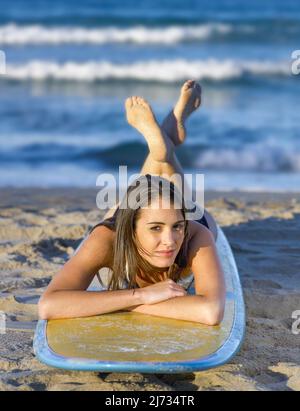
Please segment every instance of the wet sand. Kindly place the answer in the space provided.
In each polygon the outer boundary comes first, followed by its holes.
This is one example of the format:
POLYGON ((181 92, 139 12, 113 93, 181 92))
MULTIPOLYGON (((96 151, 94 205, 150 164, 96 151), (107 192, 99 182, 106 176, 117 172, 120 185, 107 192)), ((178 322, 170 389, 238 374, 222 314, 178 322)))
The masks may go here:
POLYGON ((300 194, 290 193, 283 194, 261 193, 229 193, 207 192, 205 205, 223 229, 232 247, 239 270, 244 292, 247 314, 246 336, 241 350, 237 356, 224 366, 204 372, 170 375, 69 372, 48 367, 40 363, 34 356, 32 346, 33 334, 37 319, 37 301, 50 280, 73 252, 89 228, 100 220, 104 213, 96 207, 95 199, 97 191, 92 189, 8 189, 0 189, 0 312, 5 313, 6 321, 6 333, 0 336, 0 390, 147 390, 154 391, 211 390, 300 390, 300 361, 299 352, 300 334, 292 334, 292 313, 300 308, 300 194))

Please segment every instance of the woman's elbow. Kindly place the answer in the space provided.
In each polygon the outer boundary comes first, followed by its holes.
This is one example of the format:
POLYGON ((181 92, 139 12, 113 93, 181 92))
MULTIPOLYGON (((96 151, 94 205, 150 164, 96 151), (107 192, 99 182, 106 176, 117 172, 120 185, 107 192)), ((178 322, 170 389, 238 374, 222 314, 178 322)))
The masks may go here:
POLYGON ((46 298, 42 296, 39 301, 38 304, 38 315, 40 320, 47 320, 51 319, 51 316, 49 310, 49 306, 48 302, 46 298))
POLYGON ((222 321, 224 317, 225 304, 215 303, 209 305, 206 312, 205 324, 211 326, 215 326, 219 325, 222 321))
POLYGON ((209 315, 207 320, 207 324, 211 326, 215 326, 219 325, 222 321, 224 316, 224 311, 218 311, 214 313, 212 313, 209 315))

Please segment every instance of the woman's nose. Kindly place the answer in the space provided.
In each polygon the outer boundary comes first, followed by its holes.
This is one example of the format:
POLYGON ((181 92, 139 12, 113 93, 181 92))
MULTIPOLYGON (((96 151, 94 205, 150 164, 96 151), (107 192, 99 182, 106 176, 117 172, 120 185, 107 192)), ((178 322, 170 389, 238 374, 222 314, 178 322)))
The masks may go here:
POLYGON ((162 238, 162 243, 166 245, 173 245, 175 242, 175 237, 174 233, 173 233, 169 231, 165 231, 167 232, 163 233, 162 238))

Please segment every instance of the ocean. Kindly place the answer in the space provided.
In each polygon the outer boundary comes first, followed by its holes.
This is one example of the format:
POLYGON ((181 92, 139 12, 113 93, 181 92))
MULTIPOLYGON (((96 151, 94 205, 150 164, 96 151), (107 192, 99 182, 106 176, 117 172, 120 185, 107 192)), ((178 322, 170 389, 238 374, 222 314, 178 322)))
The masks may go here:
POLYGON ((99 173, 117 173, 119 165, 128 165, 128 174, 138 172, 147 153, 145 139, 126 123, 124 101, 129 95, 141 95, 149 101, 159 121, 169 112, 176 100, 182 83, 192 77, 201 83, 203 94, 202 108, 191 116, 187 124, 188 135, 184 145, 177 148, 177 154, 186 173, 201 173, 205 175, 205 189, 260 191, 300 191, 300 142, 299 113, 300 75, 292 74, 293 50, 300 50, 300 2, 289 0, 254 0, 250 2, 233 0, 159 0, 144 0, 140 2, 125 0, 63 0, 1 0, 0 23, 0 50, 5 53, 6 69, 0 78, 0 187, 94 187, 99 173))

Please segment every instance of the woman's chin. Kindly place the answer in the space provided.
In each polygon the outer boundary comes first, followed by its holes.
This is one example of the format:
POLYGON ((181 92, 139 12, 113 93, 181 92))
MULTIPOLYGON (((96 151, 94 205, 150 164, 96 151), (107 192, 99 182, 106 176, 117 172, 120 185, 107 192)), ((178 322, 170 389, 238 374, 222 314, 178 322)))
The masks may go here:
POLYGON ((155 254, 151 256, 151 257, 147 255, 148 256, 142 255, 142 256, 146 261, 155 267, 162 268, 167 268, 171 266, 174 262, 176 258, 177 254, 177 253, 170 256, 166 256, 160 255, 162 256, 155 254))
POLYGON ((175 259, 172 255, 172 257, 163 257, 157 256, 153 258, 152 259, 151 264, 157 267, 162 268, 168 267, 172 265, 173 264, 175 259))

